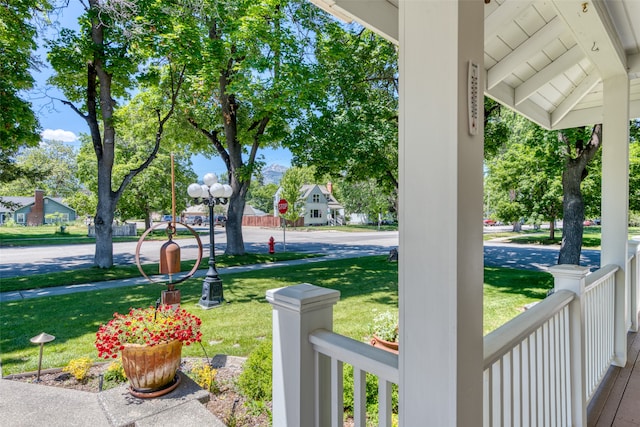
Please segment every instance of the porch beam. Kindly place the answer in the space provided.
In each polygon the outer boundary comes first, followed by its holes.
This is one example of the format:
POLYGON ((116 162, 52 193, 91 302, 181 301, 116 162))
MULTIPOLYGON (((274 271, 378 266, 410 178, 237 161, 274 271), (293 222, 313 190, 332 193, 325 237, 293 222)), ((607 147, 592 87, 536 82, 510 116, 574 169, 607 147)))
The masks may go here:
POLYGON ((567 31, 564 23, 561 19, 557 17, 553 19, 509 54, 488 70, 487 75, 487 88, 491 89, 503 80, 519 66, 529 60, 543 48, 567 31))
POLYGON ((578 45, 576 45, 534 75, 515 89, 515 104, 519 105, 551 80, 568 70, 584 58, 584 54, 578 45))
POLYGON ((571 29, 576 40, 589 59, 595 65, 602 79, 623 73, 627 71, 626 57, 623 46, 618 37, 603 0, 592 0, 588 2, 559 0, 552 1, 561 18, 571 29))
POLYGON ((391 42, 397 45, 399 40, 398 13, 398 7, 387 0, 309 0, 314 4, 329 13, 347 22, 354 20, 369 29, 375 32, 391 42))
POLYGON ((579 102, 597 85, 600 83, 600 76, 593 74, 586 77, 564 100, 552 113, 552 125, 554 125, 561 121, 573 108, 579 102))
POLYGON ((602 164, 602 221, 601 266, 612 264, 621 267, 616 274, 616 282, 626 284, 616 288, 616 302, 615 337, 614 349, 615 353, 613 364, 619 366, 625 366, 627 357, 626 340, 627 332, 630 325, 629 304, 629 285, 626 281, 626 271, 628 251, 628 197, 629 145, 629 82, 626 72, 617 76, 608 78, 603 81, 603 119, 602 164))
POLYGON ((482 418, 483 371, 482 292, 483 275, 482 220, 483 176, 483 131, 481 118, 476 134, 470 134, 468 116, 468 83, 469 62, 477 64, 480 71, 478 105, 479 118, 483 113, 483 2, 462 0, 400 0, 399 100, 400 254, 399 264, 400 344, 400 426, 476 426, 482 418))

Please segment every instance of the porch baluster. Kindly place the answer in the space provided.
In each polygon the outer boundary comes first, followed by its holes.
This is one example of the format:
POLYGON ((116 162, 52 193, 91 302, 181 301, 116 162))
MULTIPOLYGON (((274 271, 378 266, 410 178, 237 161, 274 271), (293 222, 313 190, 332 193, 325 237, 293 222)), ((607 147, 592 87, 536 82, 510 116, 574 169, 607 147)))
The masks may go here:
POLYGON ((639 328, 638 321, 638 315, 640 311, 640 240, 634 240, 636 239, 628 241, 628 249, 631 260, 629 266, 630 300, 631 322, 631 326, 630 330, 633 332, 638 332, 639 328))
POLYGON ((587 426, 587 414, 585 366, 585 339, 584 306, 583 296, 586 282, 586 277, 589 272, 589 268, 572 265, 558 265, 550 267, 549 272, 554 276, 555 290, 568 290, 574 292, 576 296, 569 304, 569 320, 571 327, 571 333, 569 345, 569 351, 571 375, 570 393, 571 399, 571 420, 573 426, 587 426))

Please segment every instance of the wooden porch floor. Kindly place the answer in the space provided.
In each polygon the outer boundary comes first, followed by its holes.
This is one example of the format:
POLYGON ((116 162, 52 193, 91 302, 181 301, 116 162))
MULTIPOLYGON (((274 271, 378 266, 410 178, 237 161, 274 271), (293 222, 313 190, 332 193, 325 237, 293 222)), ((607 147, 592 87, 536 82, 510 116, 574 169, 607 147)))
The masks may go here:
POLYGON ((628 359, 625 368, 611 367, 607 373, 603 382, 593 398, 588 408, 588 426, 601 427, 625 427, 640 426, 640 333, 628 333, 628 359))

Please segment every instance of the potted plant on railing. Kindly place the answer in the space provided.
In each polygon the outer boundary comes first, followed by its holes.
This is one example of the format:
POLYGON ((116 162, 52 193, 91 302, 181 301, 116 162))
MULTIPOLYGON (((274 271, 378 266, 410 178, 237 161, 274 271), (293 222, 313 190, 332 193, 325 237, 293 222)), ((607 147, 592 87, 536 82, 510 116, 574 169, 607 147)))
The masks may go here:
POLYGON ((96 335, 95 345, 99 356, 106 359, 115 358, 121 353, 123 369, 130 383, 130 391, 134 396, 144 398, 161 396, 168 393, 177 387, 180 381, 180 376, 176 375, 181 359, 181 346, 201 341, 201 319, 181 308, 174 309, 169 305, 156 307, 131 309, 128 314, 114 313, 113 319, 100 327, 96 335))
POLYGON ((399 334, 397 313, 389 311, 385 311, 376 315, 369 327, 371 336, 370 344, 396 354, 398 354, 399 342, 398 336, 399 334))

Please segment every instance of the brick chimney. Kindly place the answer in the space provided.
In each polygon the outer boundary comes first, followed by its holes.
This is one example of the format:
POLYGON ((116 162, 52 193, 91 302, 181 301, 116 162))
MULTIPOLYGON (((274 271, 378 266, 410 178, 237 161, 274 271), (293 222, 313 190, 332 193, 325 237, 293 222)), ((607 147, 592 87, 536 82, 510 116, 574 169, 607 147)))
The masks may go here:
POLYGON ((332 194, 332 182, 328 182, 326 186, 329 193, 332 194))
POLYGON ((42 225, 44 224, 44 202, 43 200, 44 196, 44 192, 41 190, 35 190, 35 199, 34 204, 30 211, 27 215, 27 225, 33 226, 42 225))

